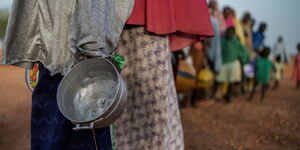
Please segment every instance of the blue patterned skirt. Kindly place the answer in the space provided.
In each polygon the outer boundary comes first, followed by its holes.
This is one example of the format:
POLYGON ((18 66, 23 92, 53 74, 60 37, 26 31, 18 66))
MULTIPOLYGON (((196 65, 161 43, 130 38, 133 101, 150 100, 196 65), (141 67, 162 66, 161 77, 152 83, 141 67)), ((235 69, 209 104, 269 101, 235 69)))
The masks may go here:
MULTIPOLYGON (((39 81, 33 92, 32 99, 32 108, 31 131, 31 149, 34 150, 96 150, 95 145, 94 138, 92 130, 76 131, 71 130, 75 126, 61 114, 57 105, 56 94, 59 84, 63 77, 59 74, 51 76, 49 71, 40 64, 39 72, 40 71, 39 81)), ((96 129, 95 131, 98 150, 111 150, 112 148, 110 133, 109 127, 101 129, 96 129)))

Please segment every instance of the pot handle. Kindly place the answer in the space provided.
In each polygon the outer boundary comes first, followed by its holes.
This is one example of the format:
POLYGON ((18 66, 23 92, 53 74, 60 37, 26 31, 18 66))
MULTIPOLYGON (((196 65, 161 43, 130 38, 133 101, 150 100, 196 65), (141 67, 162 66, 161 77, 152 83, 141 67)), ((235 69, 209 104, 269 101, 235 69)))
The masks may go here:
POLYGON ((83 125, 76 123, 75 122, 76 126, 76 127, 73 128, 74 131, 85 130, 89 130, 94 129, 94 123, 98 121, 100 121, 104 119, 105 118, 101 118, 95 121, 95 122, 91 122, 87 125, 83 125))
POLYGON ((84 49, 80 47, 78 49, 80 54, 86 58, 84 59, 89 58, 93 58, 97 57, 104 58, 114 58, 114 57, 116 53, 117 52, 113 51, 109 53, 104 52, 100 50, 96 51, 94 50, 84 49))
POLYGON ((76 124, 76 127, 73 128, 74 131, 85 130, 95 129, 94 128, 94 122, 89 123, 91 124, 84 126, 86 125, 76 124))

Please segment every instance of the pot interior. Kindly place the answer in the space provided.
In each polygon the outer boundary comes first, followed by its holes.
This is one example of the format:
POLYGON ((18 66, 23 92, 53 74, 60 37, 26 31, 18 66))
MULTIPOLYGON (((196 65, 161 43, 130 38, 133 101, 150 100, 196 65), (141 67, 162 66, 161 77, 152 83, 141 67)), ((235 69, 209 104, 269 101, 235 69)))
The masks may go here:
POLYGON ((118 74, 116 70, 113 65, 109 62, 105 60, 101 59, 95 59, 89 60, 90 59, 80 63, 73 68, 64 78, 60 85, 58 97, 62 97, 59 101, 59 106, 63 114, 69 119, 74 122, 80 123, 93 121, 101 116, 111 105, 115 99, 118 90, 119 82, 118 74))

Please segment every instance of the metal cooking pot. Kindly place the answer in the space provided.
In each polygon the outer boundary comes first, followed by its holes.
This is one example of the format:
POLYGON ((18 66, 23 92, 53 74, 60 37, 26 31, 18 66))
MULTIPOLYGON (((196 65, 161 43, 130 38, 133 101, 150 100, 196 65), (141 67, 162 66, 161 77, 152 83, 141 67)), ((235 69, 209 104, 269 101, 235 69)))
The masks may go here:
POLYGON ((76 130, 89 129, 100 128, 108 126, 116 120, 122 113, 124 109, 127 98, 127 89, 125 84, 117 69, 113 63, 109 60, 105 58, 93 58, 82 61, 73 67, 71 71, 66 74, 62 80, 58 88, 57 94, 57 98, 58 106, 63 115, 77 126, 73 129, 76 130))

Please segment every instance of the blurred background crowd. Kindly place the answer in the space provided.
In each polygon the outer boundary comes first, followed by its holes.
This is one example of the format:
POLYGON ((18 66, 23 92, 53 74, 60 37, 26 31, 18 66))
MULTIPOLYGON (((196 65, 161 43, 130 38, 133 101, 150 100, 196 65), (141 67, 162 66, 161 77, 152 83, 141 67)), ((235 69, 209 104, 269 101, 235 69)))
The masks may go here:
MULTIPOLYGON (((260 88, 261 95, 260 100, 263 102, 267 89, 277 89, 280 85, 281 80, 285 65, 289 63, 293 54, 285 46, 285 39, 279 34, 273 45, 266 45, 266 33, 270 25, 265 20, 258 20, 248 11, 244 12, 240 17, 234 8, 226 5, 221 9, 217 0, 210 0, 208 3, 215 35, 215 37, 196 43, 192 46, 179 51, 173 52, 173 67, 180 104, 184 107, 188 106, 209 105, 215 102, 224 100, 228 103, 231 103, 234 97, 244 94, 249 94, 248 100, 251 101, 257 89, 260 88)), ((297 68, 294 68, 293 79, 297 82, 297 68)), ((294 50, 300 47, 295 43, 294 50)), ((299 83, 297 83, 296 87, 299 87, 299 83)))

